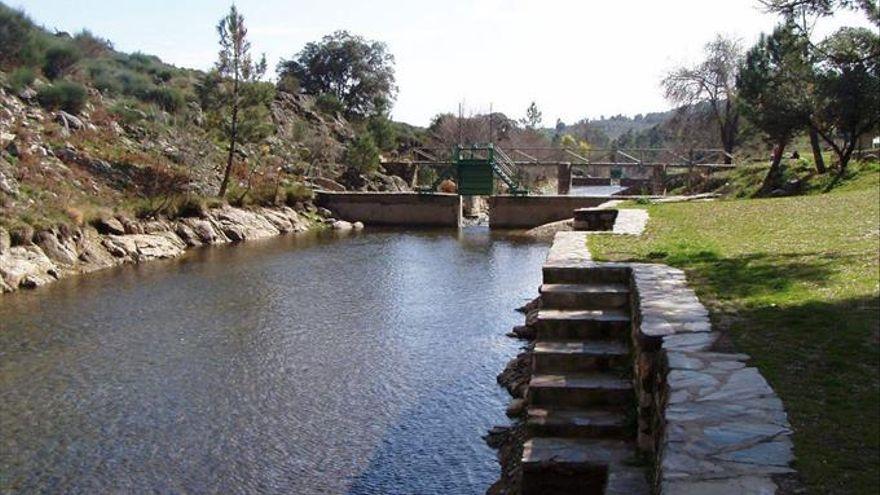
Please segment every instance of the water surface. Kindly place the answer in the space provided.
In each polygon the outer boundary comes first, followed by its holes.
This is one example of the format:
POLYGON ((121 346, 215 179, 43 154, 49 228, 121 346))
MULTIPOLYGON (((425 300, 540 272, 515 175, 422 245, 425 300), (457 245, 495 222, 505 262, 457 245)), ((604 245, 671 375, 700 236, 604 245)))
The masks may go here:
POLYGON ((479 228, 460 232, 370 233, 339 239, 291 236, 234 247, 208 248, 190 253, 183 259, 115 269, 0 298, 0 492, 105 493, 239 493, 462 494, 483 492, 499 473, 494 454, 479 437, 492 425, 506 423, 503 411, 508 398, 493 379, 518 346, 503 334, 522 317, 511 310, 536 293, 546 245, 518 243, 479 228))

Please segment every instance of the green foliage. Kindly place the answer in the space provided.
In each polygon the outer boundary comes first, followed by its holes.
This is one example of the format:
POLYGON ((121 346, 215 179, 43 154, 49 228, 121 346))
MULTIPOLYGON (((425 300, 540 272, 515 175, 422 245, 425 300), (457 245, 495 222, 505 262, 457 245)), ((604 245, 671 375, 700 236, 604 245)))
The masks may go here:
POLYGON ((397 144, 397 133, 395 127, 388 117, 384 115, 374 115, 369 118, 367 125, 367 130, 380 150, 385 151, 393 150, 397 144))
POLYGON ((283 191, 285 204, 289 206, 293 206, 297 203, 310 201, 314 198, 314 193, 311 188, 300 182, 296 182, 285 187, 284 192, 283 191))
POLYGON ((315 106, 323 113, 330 116, 334 116, 343 112, 344 112, 345 108, 342 102, 335 95, 328 93, 320 93, 315 100, 315 106))
POLYGON ((588 248, 597 260, 665 262, 685 269, 690 284, 710 312, 713 326, 730 338, 738 351, 748 354, 784 402, 792 424, 797 465, 810 493, 875 494, 880 470, 880 416, 872 413, 880 408, 880 374, 875 372, 880 353, 877 337, 880 311, 877 220, 880 212, 877 172, 860 189, 788 198, 655 205, 649 208, 651 218, 644 236, 627 239, 591 235, 588 248))
POLYGON ((354 168, 363 174, 367 174, 375 172, 378 168, 380 155, 379 149, 376 145, 372 137, 368 134, 362 134, 346 149, 345 159, 348 165, 354 168))
POLYGON ((31 66, 37 64, 46 41, 30 19, 22 12, 0 3, 0 54, 0 68, 10 68, 25 65, 31 66))
POLYGON ((69 81, 63 80, 52 84, 48 84, 40 88, 37 95, 37 99, 43 107, 53 110, 61 109, 70 113, 75 114, 81 111, 87 100, 87 95, 86 90, 82 85, 69 81))
POLYGON ((384 43, 366 40, 362 37, 343 31, 338 31, 324 37, 318 42, 310 42, 291 60, 283 60, 279 63, 277 71, 280 79, 290 76, 296 77, 305 93, 313 95, 332 94, 342 103, 348 115, 362 117, 385 111, 396 95, 397 90, 394 77, 394 59, 384 43))
POLYGON ((50 79, 56 79, 62 77, 68 73, 73 66, 80 60, 82 56, 78 49, 71 44, 64 42, 57 42, 48 48, 45 53, 42 69, 44 75, 50 79))
POLYGON ((113 46, 110 41, 99 37, 89 31, 84 29, 74 36, 72 42, 75 47, 86 57, 91 58, 95 58, 107 55, 113 52, 113 46))
POLYGON ((299 81, 297 77, 291 74, 285 74, 280 76, 276 85, 278 91, 284 92, 292 94, 298 94, 301 90, 301 86, 299 81))
POLYGON ((109 112, 112 115, 119 121, 128 125, 133 125, 138 123, 147 118, 147 114, 131 101, 117 101, 110 107, 109 112))
POLYGON ((540 125, 542 121, 542 112, 538 108, 535 102, 533 100, 528 107, 526 112, 526 116, 519 121, 528 129, 537 129, 540 125))
POLYGON ((171 112, 175 112, 182 108, 185 104, 185 97, 181 91, 172 87, 163 86, 150 88, 142 98, 146 101, 154 103, 164 110, 171 112))
POLYGON ((8 84, 10 89, 17 92, 32 84, 36 77, 34 69, 27 67, 19 67, 11 72, 8 78, 8 84))

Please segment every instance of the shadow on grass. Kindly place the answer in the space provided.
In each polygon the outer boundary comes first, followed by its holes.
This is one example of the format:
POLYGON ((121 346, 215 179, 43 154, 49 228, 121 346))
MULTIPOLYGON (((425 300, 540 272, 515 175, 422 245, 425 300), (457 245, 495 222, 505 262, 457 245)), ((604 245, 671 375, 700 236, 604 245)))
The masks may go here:
POLYGON ((830 253, 750 254, 723 258, 711 250, 683 251, 666 252, 661 250, 652 252, 647 255, 648 261, 665 263, 685 269, 706 282, 706 287, 716 297, 722 300, 764 295, 788 290, 797 283, 823 283, 836 271, 834 267, 858 257, 851 255, 842 255, 830 253))
POLYGON ((748 354, 783 400, 795 433, 796 467, 813 493, 875 494, 880 471, 880 417, 877 413, 880 408, 880 296, 870 294, 833 301, 811 301, 789 304, 722 308, 713 315, 713 321, 731 337, 737 349, 748 354))

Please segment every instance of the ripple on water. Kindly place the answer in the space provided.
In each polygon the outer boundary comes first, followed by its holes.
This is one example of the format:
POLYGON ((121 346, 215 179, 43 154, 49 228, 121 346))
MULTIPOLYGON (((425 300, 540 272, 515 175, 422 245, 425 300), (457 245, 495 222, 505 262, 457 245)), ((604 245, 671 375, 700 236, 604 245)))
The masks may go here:
POLYGON ((337 239, 310 236, 281 238, 236 248, 207 248, 178 260, 124 268, 66 280, 40 290, 3 296, 0 312, 0 491, 87 493, 144 491, 179 492, 410 494, 482 493, 498 475, 493 453, 480 438, 491 425, 502 423, 506 395, 495 385, 495 376, 518 347, 502 335, 522 318, 511 310, 535 293, 546 246, 514 242, 479 228, 460 232, 374 233, 337 239))

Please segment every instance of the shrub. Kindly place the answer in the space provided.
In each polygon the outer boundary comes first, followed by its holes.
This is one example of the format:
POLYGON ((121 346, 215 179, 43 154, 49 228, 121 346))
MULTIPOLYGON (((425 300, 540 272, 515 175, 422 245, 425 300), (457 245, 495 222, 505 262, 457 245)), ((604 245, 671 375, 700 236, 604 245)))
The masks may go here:
POLYGON ((116 102, 110 107, 109 111, 111 115, 124 124, 131 125, 135 124, 147 118, 147 116, 145 112, 135 107, 124 102, 116 102))
POLYGON ((342 102, 334 95, 327 93, 322 93, 316 98, 315 103, 316 107, 322 112, 328 115, 335 115, 344 111, 345 108, 342 102))
POLYGON ((184 106, 185 100, 182 92, 176 88, 166 87, 154 87, 147 92, 142 99, 156 104, 164 110, 171 112, 175 112, 184 106))
POLYGON ((45 76, 51 79, 56 79, 65 75, 69 70, 82 56, 75 46, 65 43, 57 43, 48 48, 44 55, 44 60, 42 69, 45 76))
POLYGON ((26 67, 19 67, 10 73, 8 80, 8 87, 14 91, 19 92, 32 83, 36 78, 36 73, 32 68, 26 67))
POLYGON ((107 54, 111 52, 113 48, 112 43, 108 40, 98 37, 89 31, 84 29, 78 33, 73 38, 73 42, 80 52, 91 58, 99 57, 107 54))
POLYGON ((176 209, 176 213, 178 217, 203 217, 207 215, 208 206, 204 198, 192 195, 186 195, 178 202, 176 209))
POLYGON ((367 127, 376 144, 381 150, 388 151, 394 148, 396 144, 396 131, 391 121, 386 117, 382 115, 376 115, 369 118, 367 127))
POLYGON ((79 113, 85 104, 87 95, 84 87, 76 83, 68 81, 62 81, 52 84, 48 84, 44 86, 38 91, 37 98, 41 105, 48 109, 54 110, 61 109, 73 114, 79 113))
POLYGON ((347 148, 345 157, 347 164, 353 167, 363 174, 368 174, 376 171, 379 164, 379 150, 370 134, 362 134, 347 148))
POLYGON ((284 202, 289 206, 293 206, 299 202, 303 202, 312 200, 314 196, 314 191, 303 183, 297 182, 286 187, 284 191, 284 202))
POLYGON ((34 64, 38 59, 41 38, 32 21, 22 12, 0 3, 0 48, 0 67, 12 67, 27 64, 34 64))
POLYGON ((24 224, 19 224, 9 228, 10 240, 12 246, 22 246, 31 244, 34 233, 34 229, 30 225, 24 224))

